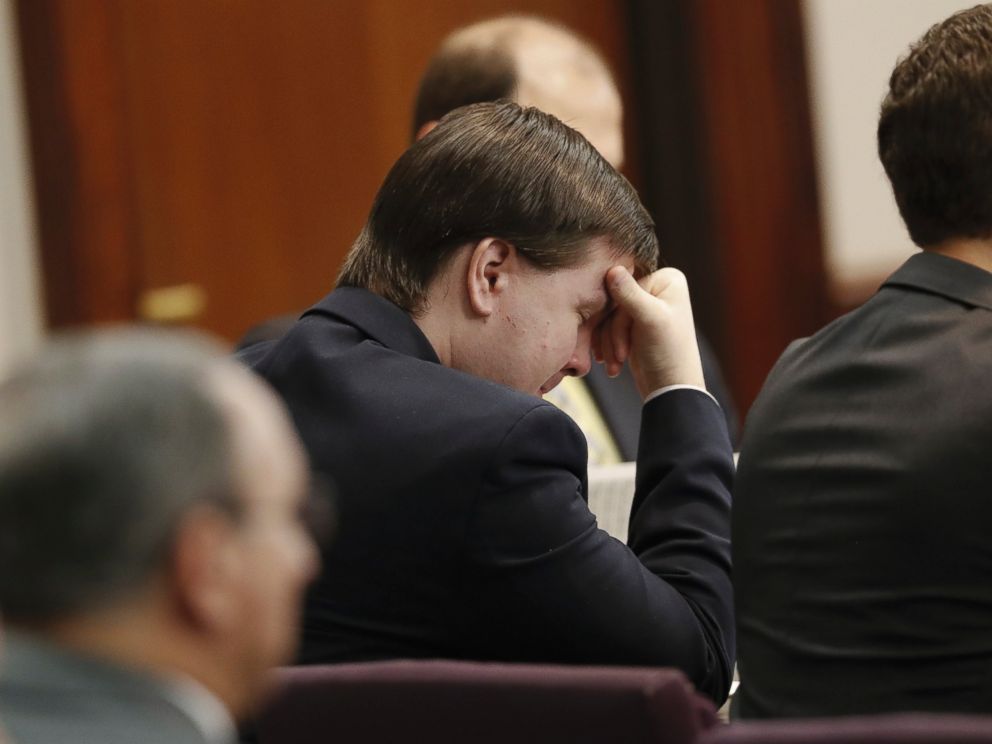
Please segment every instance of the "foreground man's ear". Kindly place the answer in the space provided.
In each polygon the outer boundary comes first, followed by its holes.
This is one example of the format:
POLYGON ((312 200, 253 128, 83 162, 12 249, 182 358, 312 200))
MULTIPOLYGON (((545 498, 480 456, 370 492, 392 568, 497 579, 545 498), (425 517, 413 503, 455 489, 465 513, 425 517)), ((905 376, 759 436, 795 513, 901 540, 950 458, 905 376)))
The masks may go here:
POLYGON ((509 281, 509 275, 517 257, 516 250, 511 244, 496 238, 486 238, 471 246, 467 269, 466 282, 470 306, 478 316, 489 317, 495 310, 501 295, 509 281))

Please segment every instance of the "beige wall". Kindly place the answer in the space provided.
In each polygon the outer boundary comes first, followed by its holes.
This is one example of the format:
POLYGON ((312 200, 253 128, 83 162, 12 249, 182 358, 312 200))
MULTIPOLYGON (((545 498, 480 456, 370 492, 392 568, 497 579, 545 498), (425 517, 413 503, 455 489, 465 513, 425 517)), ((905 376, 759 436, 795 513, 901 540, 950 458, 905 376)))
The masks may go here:
POLYGON ((42 317, 35 232, 32 209, 24 109, 16 43, 13 0, 0 0, 0 376, 14 362, 36 348, 42 336, 42 317))
POLYGON ((915 250, 899 217, 885 174, 876 154, 875 136, 879 107, 887 88, 887 80, 896 62, 929 27, 960 9, 974 5, 976 0, 805 0, 804 5, 814 131, 818 162, 826 257, 832 280, 837 283, 858 282, 887 275, 915 250))

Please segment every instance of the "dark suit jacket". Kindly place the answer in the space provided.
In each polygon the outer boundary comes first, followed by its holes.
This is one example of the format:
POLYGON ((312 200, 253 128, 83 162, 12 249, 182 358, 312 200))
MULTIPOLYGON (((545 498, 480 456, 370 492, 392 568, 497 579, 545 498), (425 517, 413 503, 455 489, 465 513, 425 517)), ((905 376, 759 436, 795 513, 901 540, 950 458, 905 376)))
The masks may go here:
POLYGON ((989 712, 992 701, 992 321, 992 274, 953 259, 923 252, 910 258, 865 305, 787 350, 772 372, 747 418, 732 517, 741 679, 740 712, 743 716, 810 716, 908 710, 989 712))
POLYGON ((716 701, 726 697, 734 655, 728 537, 731 452, 721 411, 708 396, 698 391, 672 391, 645 406, 637 489, 630 527, 630 549, 599 529, 586 504, 586 449, 583 435, 568 417, 543 400, 442 366, 428 341, 406 313, 384 299, 363 290, 342 287, 309 311, 280 341, 246 351, 245 358, 285 398, 316 468, 334 478, 339 492, 339 533, 324 557, 325 570, 307 598, 302 662, 320 662, 411 657, 677 666, 716 701))

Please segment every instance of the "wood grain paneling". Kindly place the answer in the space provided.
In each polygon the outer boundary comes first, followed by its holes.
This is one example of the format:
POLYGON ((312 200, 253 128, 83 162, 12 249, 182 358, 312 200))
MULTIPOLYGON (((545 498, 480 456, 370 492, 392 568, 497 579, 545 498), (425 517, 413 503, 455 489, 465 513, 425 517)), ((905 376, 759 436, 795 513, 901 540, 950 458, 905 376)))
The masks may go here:
POLYGON ((698 324, 717 349, 741 413, 746 412, 776 359, 791 340, 811 333, 829 319, 832 309, 827 301, 799 2, 792 0, 631 0, 638 87, 645 159, 644 177, 648 203, 657 218, 664 255, 689 275, 698 324))
POLYGON ((801 20, 798 2, 755 0, 745 3, 727 3, 720 0, 698 0, 693 4, 695 45, 702 74, 700 80, 712 211, 721 257, 728 333, 724 336, 728 358, 735 360, 736 391, 743 405, 750 405, 771 367, 790 341, 816 331, 825 321, 828 312, 801 20))
POLYGON ((300 309, 326 293, 386 171, 408 143, 412 103, 420 73, 440 40, 457 26, 505 12, 529 12, 560 20, 592 39, 617 69, 623 92, 627 92, 626 21, 621 0, 480 0, 476 2, 359 0, 269 2, 262 0, 22 0, 19 4, 50 319, 53 325, 131 318, 146 290, 188 284, 202 287, 208 302, 195 324, 234 339, 250 324, 271 315, 300 309))
POLYGON ((62 3, 34 0, 18 4, 18 17, 29 118, 30 135, 48 323, 58 326, 133 318, 134 299, 137 291, 126 132, 120 114, 125 98, 117 52, 118 32, 110 5, 92 0, 62 3))

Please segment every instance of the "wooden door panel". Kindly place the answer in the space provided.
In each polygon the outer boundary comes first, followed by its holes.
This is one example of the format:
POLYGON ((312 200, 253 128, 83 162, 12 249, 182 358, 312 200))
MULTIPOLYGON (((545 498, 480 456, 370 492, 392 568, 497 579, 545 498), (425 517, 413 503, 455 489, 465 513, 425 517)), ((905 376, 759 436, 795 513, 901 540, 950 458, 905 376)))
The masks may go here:
POLYGON ((622 90, 627 92, 626 20, 621 0, 480 0, 468 4, 439 0, 292 0, 275 4, 266 0, 21 0, 19 12, 29 89, 36 89, 29 104, 50 318, 53 325, 134 318, 147 290, 189 284, 202 289, 207 303, 192 323, 233 340, 258 319, 306 307, 330 289, 342 258, 361 227, 378 184, 409 141, 411 107, 420 73, 440 40, 457 26, 505 12, 524 11, 563 21, 594 41, 617 70, 622 90), (57 158, 43 156, 58 144, 76 177, 67 181, 57 158))
POLYGON ((124 122, 119 115, 123 102, 119 63, 116 53, 116 30, 107 4, 101 0, 80 0, 76 2, 24 1, 17 5, 27 107, 47 320, 52 327, 132 318, 135 281, 129 200, 123 197, 128 191, 124 122))
POLYGON ((198 323, 232 338, 253 319, 303 306, 320 297, 330 285, 340 256, 355 236, 381 174, 368 164, 383 144, 369 125, 374 87, 362 58, 365 14, 360 5, 344 3, 303 3, 297 13, 286 12, 286 4, 258 3, 120 2, 130 155, 133 166, 140 277, 143 288, 191 282, 204 286, 208 304, 198 323))

